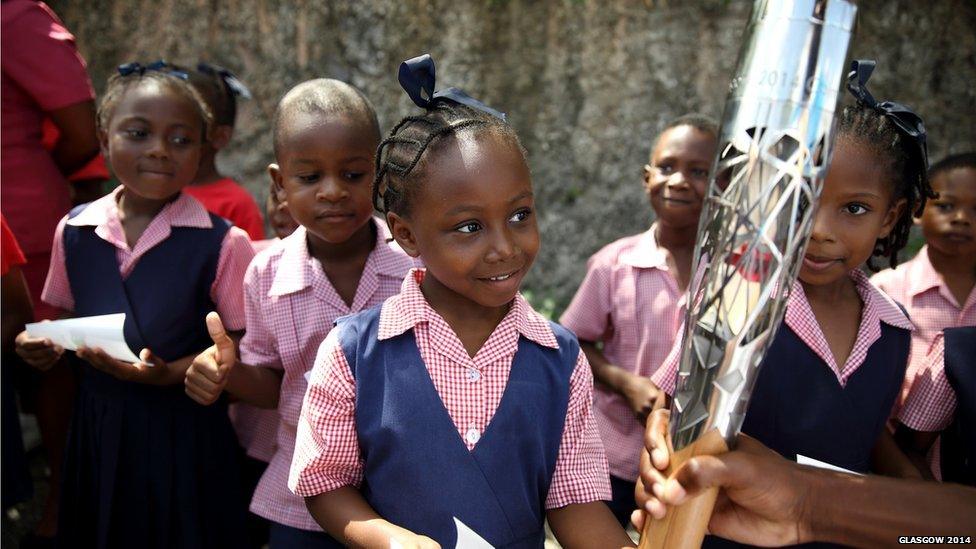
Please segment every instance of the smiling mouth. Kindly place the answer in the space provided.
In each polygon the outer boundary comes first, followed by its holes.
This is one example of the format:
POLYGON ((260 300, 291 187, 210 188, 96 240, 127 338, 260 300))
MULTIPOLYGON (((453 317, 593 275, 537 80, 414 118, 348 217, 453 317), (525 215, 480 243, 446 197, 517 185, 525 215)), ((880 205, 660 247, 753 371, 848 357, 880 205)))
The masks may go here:
POLYGON ((325 213, 321 213, 316 216, 317 219, 328 220, 341 220, 346 219, 352 217, 352 214, 339 212, 329 212, 325 213))
POLYGON ((967 242, 973 240, 973 236, 971 235, 960 233, 946 233, 944 236, 945 239, 955 242, 967 242))
POLYGON ((828 269, 836 263, 842 262, 842 260, 838 258, 828 258, 808 254, 803 258, 803 263, 808 269, 816 271, 822 271, 828 269))
POLYGON ((515 276, 521 269, 516 269, 516 270, 503 274, 495 276, 480 278, 484 280, 491 282, 500 282, 505 281, 515 276))

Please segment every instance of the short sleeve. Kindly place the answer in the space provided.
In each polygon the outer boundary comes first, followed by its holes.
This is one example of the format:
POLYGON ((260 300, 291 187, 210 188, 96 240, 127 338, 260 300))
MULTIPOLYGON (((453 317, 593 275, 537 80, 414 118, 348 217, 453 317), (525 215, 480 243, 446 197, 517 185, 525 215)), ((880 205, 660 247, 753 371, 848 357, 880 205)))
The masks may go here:
POLYGON ((315 360, 297 426, 297 439, 288 482, 289 488, 297 495, 305 497, 316 495, 346 486, 357 486, 362 482, 364 467, 359 448, 355 422, 355 382, 338 337, 341 328, 334 328, 321 345, 315 360))
POLYGON ((258 262, 252 261, 245 276, 244 285, 244 302, 246 331, 240 343, 241 362, 252 365, 279 369, 283 368, 280 356, 277 350, 276 339, 272 330, 268 325, 268 312, 264 306, 262 276, 270 276, 271 270, 264 272, 259 268, 258 262))
POLYGON ((26 263, 25 257, 6 221, 5 217, 0 214, 0 264, 0 275, 6 275, 12 267, 26 263))
POLYGON ((587 272, 571 303, 560 318, 560 323, 582 340, 594 342, 606 340, 612 328, 611 314, 612 310, 612 263, 604 254, 598 253, 588 260, 587 272))
POLYGON ((48 112, 93 99, 95 95, 83 59, 76 48, 75 39, 47 6, 38 2, 3 27, 2 42, 3 75, 11 78, 34 99, 41 109, 48 112))
POLYGON ((245 329, 245 319, 243 282, 247 267, 254 256, 254 251, 247 234, 238 228, 232 226, 225 236, 222 243, 215 280, 211 288, 211 298, 214 302, 225 327, 229 331, 239 331, 245 329))
POLYGON ((597 427, 592 405, 593 385, 592 371, 584 354, 580 350, 570 381, 570 393, 564 427, 555 469, 546 501, 546 509, 553 509, 575 504, 611 499, 608 465, 602 442, 597 427))
POLYGON ((63 233, 68 219, 66 215, 58 224, 55 230, 48 273, 41 296, 43 302, 65 311, 74 311, 74 301, 66 268, 66 258, 63 233))

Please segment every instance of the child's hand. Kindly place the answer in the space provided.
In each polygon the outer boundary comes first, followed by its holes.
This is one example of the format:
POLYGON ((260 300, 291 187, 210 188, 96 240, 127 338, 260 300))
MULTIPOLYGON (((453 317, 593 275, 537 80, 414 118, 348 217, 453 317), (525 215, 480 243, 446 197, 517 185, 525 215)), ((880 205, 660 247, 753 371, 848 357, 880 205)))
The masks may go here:
POLYGON ((622 388, 622 394, 626 399, 636 417, 643 423, 654 408, 656 401, 663 396, 661 391, 649 378, 637 375, 630 375, 627 381, 622 388))
POLYGON ((56 364, 63 354, 64 350, 61 346, 53 344, 51 340, 47 338, 36 338, 29 336, 26 331, 22 331, 15 337, 15 351, 27 364, 42 371, 47 371, 56 364))
POLYGON ((206 318, 207 327, 214 344, 195 358, 186 372, 184 381, 186 394, 199 404, 208 405, 216 401, 225 388, 231 370, 237 362, 236 351, 234 341, 227 335, 219 315, 215 312, 210 312, 206 318))
POLYGON ((143 349, 140 353, 140 362, 130 363, 118 360, 99 348, 79 347, 76 353, 78 357, 90 363, 93 367, 114 377, 121 380, 156 385, 162 385, 170 383, 170 378, 167 363, 155 355, 148 349, 143 349))
MULTIPOLYGON (((640 508, 649 511, 654 518, 659 519, 663 518, 665 514, 665 508, 659 499, 668 479, 663 473, 667 469, 670 463, 670 453, 671 445, 670 441, 669 424, 670 411, 666 409, 658 409, 653 412, 648 419, 645 434, 645 448, 641 451, 640 464, 640 476, 637 480, 635 491, 635 498, 640 508)), ((641 511, 637 511, 632 520, 639 530, 644 521, 641 511)))
POLYGON ((390 539, 390 549, 440 549, 440 544, 428 537, 415 534, 406 534, 401 536, 397 536, 390 539))

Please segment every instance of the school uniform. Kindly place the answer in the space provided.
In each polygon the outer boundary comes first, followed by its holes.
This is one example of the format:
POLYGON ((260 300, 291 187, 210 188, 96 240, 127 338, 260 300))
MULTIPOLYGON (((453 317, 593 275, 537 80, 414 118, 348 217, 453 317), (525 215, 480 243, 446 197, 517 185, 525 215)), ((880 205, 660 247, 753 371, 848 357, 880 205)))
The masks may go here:
POLYGON ((268 467, 257 486, 250 507, 253 513, 272 521, 272 548, 277 540, 289 547, 313 547, 328 543, 330 539, 309 514, 304 501, 289 490, 287 484, 296 438, 296 428, 307 384, 305 375, 311 368, 318 348, 338 318, 378 305, 399 291, 402 281, 415 262, 394 244, 388 243, 389 233, 385 225, 374 218, 372 222, 376 233, 375 245, 368 257, 352 305, 347 305, 332 286, 319 261, 308 253, 306 228, 301 227, 257 256, 248 268, 244 283, 247 330, 241 342, 241 361, 247 364, 283 370, 274 437, 257 433, 248 449, 253 456, 269 443, 272 450, 268 467))
POLYGON ((545 510, 608 498, 610 494, 606 462, 591 407, 592 373, 572 334, 544 319, 518 294, 511 308, 474 357, 469 356, 455 332, 427 303, 419 287, 425 271, 415 269, 403 282, 401 293, 374 309, 340 320, 319 350, 303 406, 289 485, 298 496, 312 496, 347 486, 357 486, 368 502, 387 520, 438 541, 445 548, 456 544, 455 516, 496 547, 543 547, 545 510))
MULTIPOLYGON (((183 385, 158 386, 122 381, 77 360, 80 378, 66 452, 58 536, 65 547, 176 547, 180 548, 241 547, 246 542, 239 527, 246 514, 246 498, 239 488, 236 442, 224 401, 211 406, 199 406, 185 395, 183 385)), ((243 311, 240 288, 243 272, 253 253, 246 235, 224 220, 210 214, 195 200, 183 194, 160 211, 132 249, 127 245, 116 206, 121 187, 106 197, 72 210, 56 229, 51 268, 43 295, 46 302, 81 317, 124 312, 127 316, 124 331, 127 344, 137 352, 148 347, 163 360, 171 361, 200 352, 211 344, 204 320, 207 311, 218 310, 229 330, 243 329, 243 311)))
POLYGON ((940 442, 941 448, 940 466, 943 481, 961 483, 976 487, 976 370, 973 359, 976 354, 976 326, 946 329, 943 336, 937 336, 927 365, 919 374, 899 415, 899 420, 909 428, 923 432, 941 432, 940 442))
POLYGON ((951 292, 941 276, 932 265, 928 255, 928 246, 924 246, 914 258, 901 264, 896 268, 882 271, 871 277, 871 282, 897 302, 905 307, 916 329, 913 333, 912 353, 903 388, 898 402, 899 407, 910 391, 912 382, 925 363, 937 335, 944 329, 976 325, 976 290, 972 291, 963 303, 959 302, 951 292))
MULTIPOLYGON (((795 460, 799 454, 861 473, 869 473, 871 452, 884 427, 900 389, 910 353, 912 324, 900 307, 887 296, 872 285, 859 269, 850 272, 863 304, 861 319, 853 348, 845 364, 837 365, 799 282, 794 285, 788 301, 785 317, 761 365, 742 430, 788 459, 795 460)), ((664 367, 652 379, 671 395, 674 390, 680 345, 676 345, 664 367)), ((708 537, 704 547, 742 546, 719 538, 708 537)))
MULTIPOLYGON (((667 251, 657 243, 655 223, 647 232, 620 239, 604 247, 588 260, 586 275, 571 303, 560 319, 560 323, 582 340, 603 343, 602 353, 611 363, 637 375, 648 377, 654 373, 666 357, 672 346, 685 312, 685 297, 667 263, 667 251)), ((627 523, 636 504, 634 500, 634 484, 638 474, 640 452, 643 446, 644 427, 634 414, 625 397, 598 383, 594 389, 594 414, 607 455, 614 497, 611 507, 618 519, 627 523)))

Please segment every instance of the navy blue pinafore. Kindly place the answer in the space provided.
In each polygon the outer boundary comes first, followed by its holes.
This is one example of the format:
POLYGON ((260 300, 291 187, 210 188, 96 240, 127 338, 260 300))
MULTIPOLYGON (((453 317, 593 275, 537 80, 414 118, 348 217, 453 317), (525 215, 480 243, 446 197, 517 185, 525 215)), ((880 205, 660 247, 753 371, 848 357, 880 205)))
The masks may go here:
POLYGON ((941 469, 944 482, 953 482, 976 486, 976 327, 964 327, 945 330, 945 369, 948 380, 956 395, 957 404, 954 422, 941 434, 941 469))
MULTIPOLYGON (((841 387, 836 376, 817 354, 807 346, 787 324, 781 325, 761 366, 742 430, 788 459, 795 460, 799 454, 861 473, 869 473, 871 452, 886 423, 902 385, 910 349, 911 332, 881 322, 881 336, 869 349, 864 362, 841 387)), ((708 535, 702 546, 708 548, 751 547, 708 535)), ((806 544, 802 547, 835 547, 830 544, 806 544)))
POLYGON ((383 341, 377 339, 380 307, 338 320, 338 337, 356 382, 356 429, 365 466, 362 494, 379 514, 395 524, 437 540, 444 548, 456 546, 455 516, 497 548, 543 548, 545 504, 556 463, 569 399, 569 383, 580 347, 574 336, 562 327, 552 324, 560 349, 546 348, 520 336, 507 385, 495 414, 473 451, 469 451, 446 409, 421 358, 412 330, 383 341))
MULTIPOLYGON (((64 547, 95 548, 123 547, 208 549, 245 547, 244 529, 247 501, 239 482, 237 442, 223 402, 201 407, 185 395, 183 385, 155 386, 119 380, 79 361, 80 380, 66 452, 59 524, 59 544, 64 547)), ((75 301, 76 317, 124 312, 127 316, 124 331, 127 342, 136 353, 147 347, 167 362, 201 351, 211 344, 205 325, 205 314, 214 308, 210 295, 223 239, 229 229, 228 222, 211 214, 212 228, 172 227, 170 236, 145 254, 125 280, 120 276, 115 247, 96 235, 92 226, 64 226, 64 240, 68 278, 75 301)), ((72 211, 71 218, 82 211, 83 205, 72 211)))

